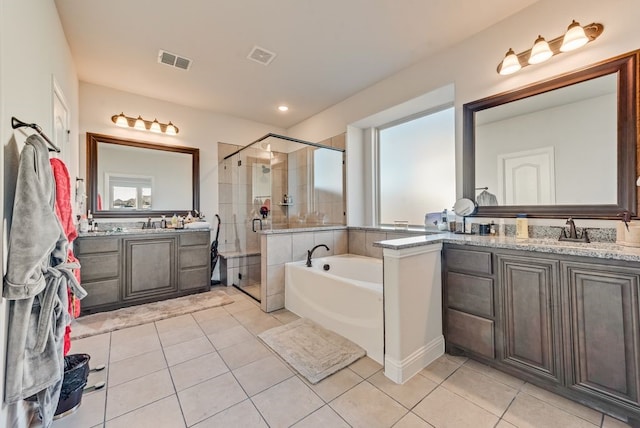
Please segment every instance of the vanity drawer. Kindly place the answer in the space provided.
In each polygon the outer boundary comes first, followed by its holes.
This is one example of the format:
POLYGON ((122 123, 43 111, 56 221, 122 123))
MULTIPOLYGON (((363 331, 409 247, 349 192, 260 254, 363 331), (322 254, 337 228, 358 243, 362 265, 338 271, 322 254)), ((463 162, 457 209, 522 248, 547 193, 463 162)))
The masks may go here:
POLYGON ((448 272, 446 280, 447 294, 447 306, 453 308, 483 316, 490 317, 494 317, 493 280, 489 278, 479 277, 452 272, 448 272))
POLYGON ((97 280, 117 277, 119 274, 119 264, 120 260, 119 253, 111 253, 107 254, 81 255, 79 258, 81 266, 81 274, 82 284, 86 281, 93 281, 97 280))
POLYGON ((492 254, 488 252, 477 251, 447 248, 445 254, 445 260, 447 268, 453 270, 490 275, 493 273, 492 264, 492 254))
POLYGON ((119 250, 119 238, 85 238, 80 240, 75 241, 74 245, 76 254, 89 254, 109 252, 115 252, 119 250))
POLYGON ((116 278, 111 280, 99 281, 83 283, 82 285, 88 294, 81 302, 81 308, 86 309, 95 306, 118 302, 119 300, 120 281, 116 278))
POLYGON ((210 245, 210 235, 208 231, 206 232, 181 232, 179 235, 179 245, 183 247, 185 246, 210 245))
POLYGON ((181 248, 179 251, 179 265, 181 269, 186 268, 206 266, 210 263, 210 253, 208 247, 195 247, 193 248, 181 248))
POLYGON ((465 349, 486 357, 493 359, 495 358, 494 333, 494 322, 477 316, 450 309, 447 312, 447 335, 446 340, 451 343, 465 349))
POLYGON ((185 290, 189 289, 200 288, 210 286, 211 281, 208 267, 204 268, 181 270, 179 273, 179 286, 180 290, 185 290))

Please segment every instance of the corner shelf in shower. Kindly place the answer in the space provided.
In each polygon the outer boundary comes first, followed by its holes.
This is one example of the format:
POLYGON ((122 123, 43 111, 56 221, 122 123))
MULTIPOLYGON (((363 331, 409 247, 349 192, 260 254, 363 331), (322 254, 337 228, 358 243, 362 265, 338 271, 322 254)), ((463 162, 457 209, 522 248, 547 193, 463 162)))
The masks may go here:
POLYGON ((280 206, 292 206, 295 204, 291 203, 286 203, 278 202, 277 205, 280 206))

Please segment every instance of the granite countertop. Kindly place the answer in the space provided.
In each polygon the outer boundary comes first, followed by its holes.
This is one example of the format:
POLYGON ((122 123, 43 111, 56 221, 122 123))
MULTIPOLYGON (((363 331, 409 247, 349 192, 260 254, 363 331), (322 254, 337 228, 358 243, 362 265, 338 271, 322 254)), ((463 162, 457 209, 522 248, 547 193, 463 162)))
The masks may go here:
POLYGON ((513 237, 499 237, 472 235, 465 235, 443 232, 443 233, 376 242, 373 246, 396 250, 440 243, 446 243, 495 248, 531 251, 568 255, 582 256, 629 261, 640 262, 640 248, 628 247, 608 242, 597 242, 587 243, 560 241, 554 239, 538 238, 531 238, 524 240, 517 240, 513 237))
POLYGON ((151 229, 131 228, 115 228, 110 230, 102 230, 95 232, 79 232, 78 236, 83 238, 88 237, 102 237, 106 236, 135 235, 161 234, 170 233, 184 233, 197 232, 210 231, 210 228, 185 228, 181 229, 169 228, 164 229, 160 228, 151 229))

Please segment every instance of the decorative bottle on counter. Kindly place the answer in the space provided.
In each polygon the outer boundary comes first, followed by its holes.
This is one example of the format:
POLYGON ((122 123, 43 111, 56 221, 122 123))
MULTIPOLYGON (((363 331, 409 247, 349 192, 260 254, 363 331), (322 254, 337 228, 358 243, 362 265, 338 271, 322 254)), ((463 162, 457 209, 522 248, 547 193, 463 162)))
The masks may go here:
POLYGON ((517 214, 516 221, 516 239, 529 239, 528 228, 528 220, 526 214, 517 214))

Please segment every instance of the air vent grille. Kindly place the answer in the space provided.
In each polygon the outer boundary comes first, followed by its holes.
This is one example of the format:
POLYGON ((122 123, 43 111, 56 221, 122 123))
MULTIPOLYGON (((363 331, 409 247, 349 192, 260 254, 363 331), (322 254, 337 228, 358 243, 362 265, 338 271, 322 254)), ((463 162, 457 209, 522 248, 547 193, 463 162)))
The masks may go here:
POLYGON ((190 67, 192 62, 189 58, 182 57, 164 50, 160 50, 158 56, 158 62, 164 64, 177 68, 183 69, 184 70, 188 70, 190 67))
POLYGON ((254 46, 253 48, 247 57, 250 60, 254 61, 263 65, 268 65, 272 62, 276 55, 276 54, 272 52, 258 46, 254 46))

